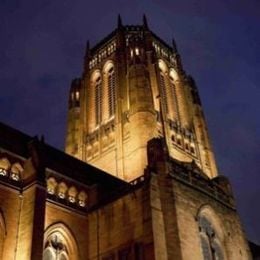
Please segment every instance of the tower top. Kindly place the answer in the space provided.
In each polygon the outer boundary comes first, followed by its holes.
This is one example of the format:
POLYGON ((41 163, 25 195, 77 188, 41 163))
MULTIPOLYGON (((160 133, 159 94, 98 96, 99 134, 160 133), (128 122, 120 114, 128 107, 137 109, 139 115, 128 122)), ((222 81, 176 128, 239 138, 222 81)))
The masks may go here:
POLYGON ((174 53, 178 53, 178 51, 176 43, 174 38, 172 38, 172 45, 173 51, 174 53))
POLYGON ((143 14, 143 25, 144 29, 148 30, 149 29, 147 19, 145 14, 143 14))
POLYGON ((91 54, 91 55, 105 46, 109 43, 113 41, 118 35, 119 30, 123 36, 127 39, 133 38, 132 39, 134 42, 138 37, 143 39, 147 36, 144 36, 144 31, 148 32, 149 30, 150 35, 154 41, 158 43, 161 47, 166 49, 168 53, 169 52, 175 52, 176 48, 176 44, 170 44, 166 42, 163 40, 153 32, 150 29, 148 23, 147 17, 144 13, 143 15, 141 24, 123 24, 122 18, 120 14, 118 14, 117 19, 117 26, 112 32, 107 35, 100 41, 95 44, 88 49, 91 54))
POLYGON ((90 56, 89 55, 90 47, 90 43, 88 39, 86 42, 85 56, 86 57, 90 56))
POLYGON ((119 13, 118 16, 117 23, 118 29, 121 28, 122 28, 123 24, 122 26, 122 21, 121 16, 119 13))
POLYGON ((217 171, 212 150, 207 134, 207 129, 201 129, 205 124, 202 114, 197 112, 201 110, 201 105, 197 91, 193 86, 182 67, 180 56, 174 38, 169 45, 149 29, 147 19, 144 13, 141 24, 123 24, 120 13, 117 18, 117 27, 94 46, 90 47, 88 41, 86 45, 86 58, 84 63, 85 67, 81 78, 73 82, 70 97, 69 107, 70 111, 68 132, 66 142, 66 151, 93 164, 114 175, 127 181, 131 181, 140 176, 145 168, 147 160, 145 147, 151 138, 161 136, 165 139, 170 157, 184 163, 190 163, 194 160, 200 169, 210 177, 216 176, 217 171), (158 94, 161 98, 157 98, 158 94))

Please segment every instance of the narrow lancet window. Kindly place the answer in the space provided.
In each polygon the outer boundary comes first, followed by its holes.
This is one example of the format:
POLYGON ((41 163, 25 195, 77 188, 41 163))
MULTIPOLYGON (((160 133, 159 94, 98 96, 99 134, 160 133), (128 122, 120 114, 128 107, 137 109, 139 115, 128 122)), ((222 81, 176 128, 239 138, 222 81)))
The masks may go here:
POLYGON ((108 99, 109 113, 109 117, 112 117, 115 113, 115 74, 113 66, 108 72, 108 99))
POLYGON ((102 116, 102 108, 102 86, 101 77, 98 77, 95 82, 95 123, 97 127, 101 122, 102 116))
POLYGON ((165 77, 163 73, 164 72, 160 72, 160 79, 161 93, 162 91, 161 96, 162 96, 161 99, 162 105, 164 106, 166 114, 167 112, 168 114, 168 108, 167 95, 166 86, 165 77))

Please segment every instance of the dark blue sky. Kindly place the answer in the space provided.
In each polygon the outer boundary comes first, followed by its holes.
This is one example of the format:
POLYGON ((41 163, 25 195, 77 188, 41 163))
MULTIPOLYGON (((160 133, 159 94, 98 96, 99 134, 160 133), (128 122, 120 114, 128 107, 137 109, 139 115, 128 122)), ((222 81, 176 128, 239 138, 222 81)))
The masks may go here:
POLYGON ((0 120, 31 135, 44 134, 47 142, 56 147, 63 149, 65 130, 68 92, 71 79, 81 75, 85 43, 88 38, 93 45, 116 27, 116 17, 119 12, 125 24, 141 24, 142 13, 146 13, 150 27, 156 34, 168 42, 174 37, 182 57, 185 70, 194 77, 199 88, 220 172, 230 178, 237 201, 237 206, 248 237, 256 242, 260 243, 260 105, 260 89, 259 85, 260 75, 260 2, 256 0, 223 0, 213 1, 158 0, 154 1, 142 0, 77 1, 65 0, 25 0, 0 0, 0 120))

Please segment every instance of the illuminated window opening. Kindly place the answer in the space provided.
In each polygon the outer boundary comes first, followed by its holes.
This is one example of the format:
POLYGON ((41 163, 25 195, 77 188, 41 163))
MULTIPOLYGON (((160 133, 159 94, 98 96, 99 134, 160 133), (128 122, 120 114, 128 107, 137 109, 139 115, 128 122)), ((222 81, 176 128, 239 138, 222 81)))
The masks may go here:
POLYGON ((166 113, 168 113, 168 105, 166 92, 166 88, 165 77, 163 73, 164 72, 160 72, 160 83, 161 87, 162 97, 161 101, 163 106, 164 106, 166 113))
POLYGON ((177 143, 180 147, 182 144, 182 142, 180 137, 178 137, 177 139, 177 143))
POLYGON ((101 77, 99 77, 96 79, 95 86, 95 125, 97 126, 101 123, 102 113, 102 90, 101 77))
POLYGON ((45 247, 43 255, 43 260, 69 260, 68 251, 67 247, 65 244, 64 240, 61 235, 57 232, 51 236, 45 244, 45 247))
POLYGON ((133 48, 132 50, 131 48, 130 53, 131 58, 133 58, 133 48))
POLYGON ((111 118, 115 113, 115 81, 115 74, 113 66, 108 72, 108 95, 109 113, 109 117, 111 118))
POLYGON ((79 99, 79 91, 76 91, 75 95, 77 102, 79 99))

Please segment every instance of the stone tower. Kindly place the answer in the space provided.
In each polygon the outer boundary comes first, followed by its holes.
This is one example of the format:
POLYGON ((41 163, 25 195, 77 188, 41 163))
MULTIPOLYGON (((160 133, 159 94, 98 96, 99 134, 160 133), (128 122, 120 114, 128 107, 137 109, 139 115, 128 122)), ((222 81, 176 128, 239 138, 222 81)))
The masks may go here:
POLYGON ((70 92, 66 149, 72 156, 57 150, 44 142, 44 138, 31 137, 0 122, 0 259, 19 259, 122 260, 130 259, 147 260, 248 260, 252 259, 236 208, 230 184, 227 178, 216 173, 216 169, 199 98, 194 81, 184 73, 175 43, 170 47, 151 32, 144 17, 142 26, 123 26, 120 17, 118 21, 118 28, 100 43, 91 49, 87 43, 84 73, 80 79, 73 80, 70 92), (82 161, 87 161, 116 176, 113 176, 82 161))
POLYGON ((142 25, 123 25, 119 15, 117 28, 92 48, 87 44, 82 77, 72 81, 69 100, 68 125, 66 141, 66 152, 122 179, 130 181, 142 175, 147 162, 146 149, 148 141, 154 137, 164 136, 166 141, 170 156, 178 161, 187 162, 193 162, 199 167, 211 178, 217 175, 217 171, 214 156, 210 142, 201 104, 196 85, 193 79, 184 72, 179 54, 174 39, 171 47, 153 33, 149 28, 144 15, 142 25))

